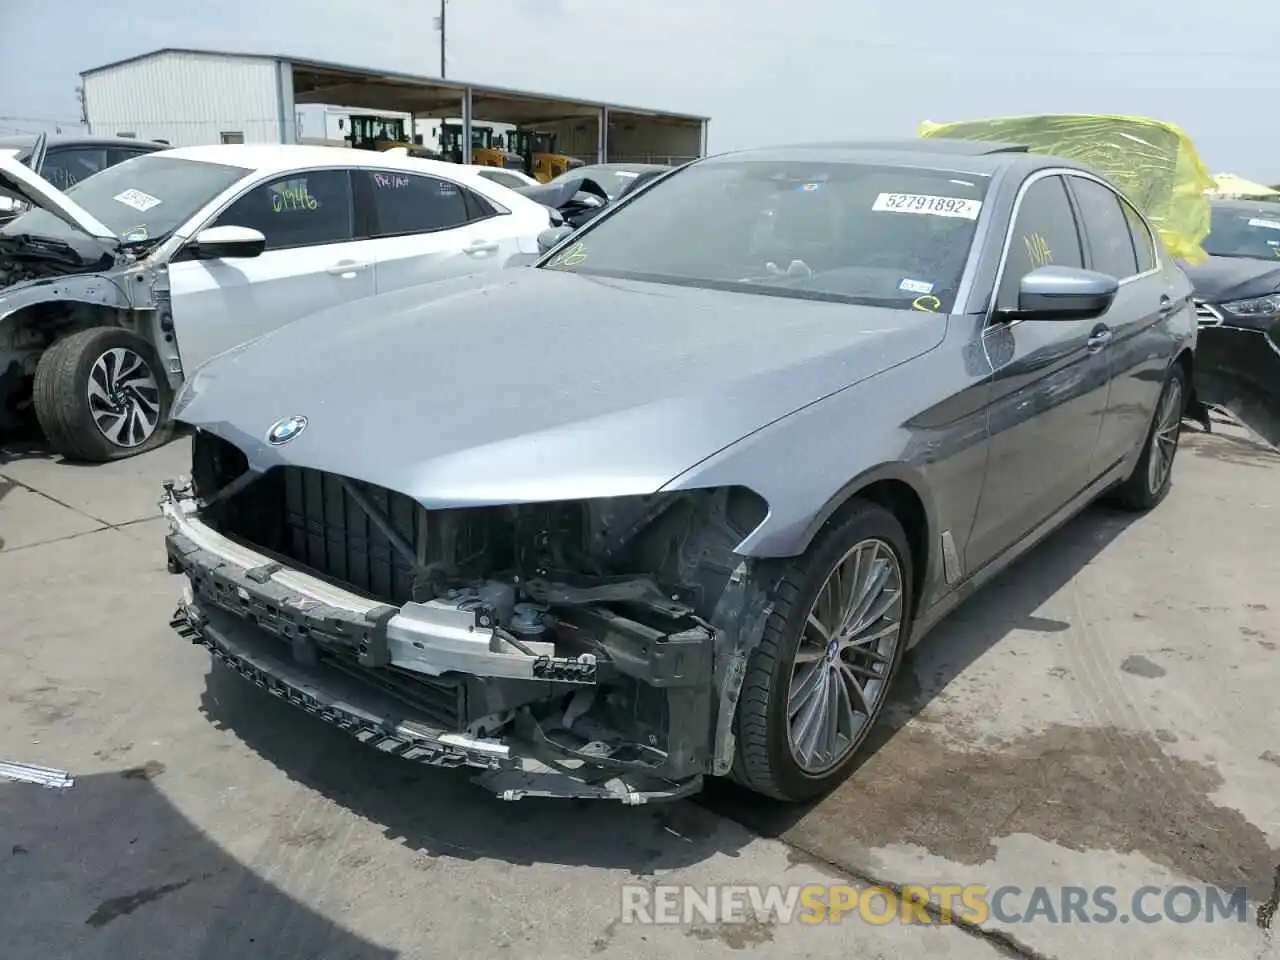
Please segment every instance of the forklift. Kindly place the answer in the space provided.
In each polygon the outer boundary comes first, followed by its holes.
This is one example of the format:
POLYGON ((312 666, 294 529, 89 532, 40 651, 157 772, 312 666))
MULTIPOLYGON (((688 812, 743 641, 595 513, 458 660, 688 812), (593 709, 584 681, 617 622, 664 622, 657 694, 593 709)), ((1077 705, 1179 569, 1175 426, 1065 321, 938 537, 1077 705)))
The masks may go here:
POLYGON ((544 184, 568 170, 585 165, 582 160, 557 152, 558 142, 556 134, 538 131, 517 129, 508 133, 506 144, 508 150, 522 158, 524 172, 544 184))
POLYGON ((427 159, 439 159, 439 155, 419 143, 409 139, 404 120, 400 118, 390 118, 374 115, 353 115, 349 117, 350 131, 345 138, 352 148, 381 151, 400 149, 411 156, 427 159))
MULTIPOLYGON (((524 161, 519 155, 507 152, 503 147, 501 137, 495 137, 493 127, 473 124, 471 129, 472 139, 471 163, 478 165, 517 170, 523 169, 524 161)), ((463 163, 462 141, 463 129, 462 124, 442 122, 440 126, 440 151, 443 159, 456 163, 463 163)))

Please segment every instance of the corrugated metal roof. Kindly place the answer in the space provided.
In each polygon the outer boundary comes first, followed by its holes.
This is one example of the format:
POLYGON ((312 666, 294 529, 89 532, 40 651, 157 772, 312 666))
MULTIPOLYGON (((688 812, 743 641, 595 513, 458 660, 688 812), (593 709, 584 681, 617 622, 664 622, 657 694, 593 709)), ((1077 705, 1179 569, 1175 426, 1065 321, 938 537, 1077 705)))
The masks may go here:
POLYGON ((281 54, 248 53, 185 47, 165 47, 84 70, 79 74, 82 78, 133 63, 168 54, 189 54, 249 60, 284 62, 306 69, 340 71, 363 75, 370 79, 384 78, 405 83, 414 83, 437 89, 455 90, 460 93, 469 87, 474 93, 486 93, 538 100, 553 101, 579 107, 604 108, 639 115, 651 115, 680 120, 706 122, 711 118, 704 116, 579 98, 419 75, 281 54))

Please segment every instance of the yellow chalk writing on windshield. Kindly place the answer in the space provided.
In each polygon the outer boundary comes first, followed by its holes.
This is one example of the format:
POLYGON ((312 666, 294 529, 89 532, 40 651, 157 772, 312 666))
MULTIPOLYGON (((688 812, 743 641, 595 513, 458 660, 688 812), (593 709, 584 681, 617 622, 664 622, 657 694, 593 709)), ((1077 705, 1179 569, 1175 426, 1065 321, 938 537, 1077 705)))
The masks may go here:
POLYGON ((923 295, 912 300, 912 306, 916 311, 935 313, 941 308, 941 301, 936 296, 930 295, 923 295))

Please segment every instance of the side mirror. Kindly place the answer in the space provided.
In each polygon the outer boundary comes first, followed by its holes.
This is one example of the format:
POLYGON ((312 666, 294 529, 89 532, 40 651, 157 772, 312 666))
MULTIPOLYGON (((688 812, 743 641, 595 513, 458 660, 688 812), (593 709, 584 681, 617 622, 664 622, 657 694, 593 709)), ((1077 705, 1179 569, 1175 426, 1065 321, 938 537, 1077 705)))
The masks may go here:
POLYGON ((1099 272, 1070 267, 1050 265, 1034 269, 1023 277, 1020 283, 1016 315, 1020 318, 1032 320, 1069 320, 1088 319, 1101 315, 1110 307, 1119 288, 1119 282, 1115 277, 1099 272))
POLYGON ((567 226, 558 226, 545 229, 537 236, 537 245, 540 254, 545 254, 567 237, 574 232, 574 228, 567 226))
POLYGON ((265 248, 266 238, 260 231, 250 228, 231 225, 208 228, 200 232, 194 239, 191 246, 198 258, 207 260, 220 259, 253 258, 259 256, 265 248))

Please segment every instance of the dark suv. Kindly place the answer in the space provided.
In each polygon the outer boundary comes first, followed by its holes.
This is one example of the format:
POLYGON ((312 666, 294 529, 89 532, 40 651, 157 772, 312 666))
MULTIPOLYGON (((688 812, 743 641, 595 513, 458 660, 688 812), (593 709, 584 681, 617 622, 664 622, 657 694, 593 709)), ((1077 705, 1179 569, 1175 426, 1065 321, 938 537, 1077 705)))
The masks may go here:
MULTIPOLYGON (((141 154, 167 149, 167 143, 116 137, 46 135, 43 159, 36 172, 63 192, 79 181, 105 168, 141 154)), ((0 137, 0 155, 14 156, 29 167, 39 144, 40 134, 0 137)), ((9 201, 0 199, 0 224, 13 218, 19 211, 9 205, 9 201)))

